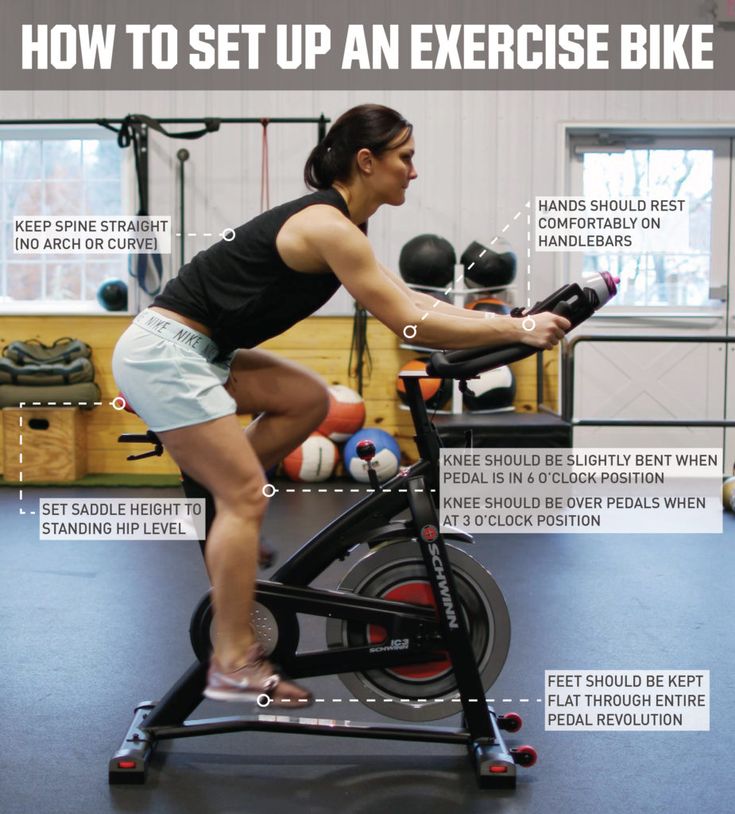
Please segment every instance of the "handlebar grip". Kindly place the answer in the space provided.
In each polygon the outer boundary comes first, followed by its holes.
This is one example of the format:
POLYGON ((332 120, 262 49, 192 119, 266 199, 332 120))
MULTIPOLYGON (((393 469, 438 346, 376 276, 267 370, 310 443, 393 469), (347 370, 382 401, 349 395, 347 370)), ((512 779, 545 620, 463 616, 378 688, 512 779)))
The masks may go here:
MULTIPOLYGON (((507 365, 531 356, 539 350, 535 347, 519 343, 490 350, 486 348, 475 348, 450 351, 446 352, 436 351, 430 355, 430 359, 426 369, 429 376, 446 377, 452 377, 456 375, 457 365, 462 363, 462 377, 471 378, 487 370, 507 365)), ((566 301, 561 300, 553 307, 553 312, 569 320, 574 327, 574 316, 571 308, 566 301)))
MULTIPOLYGON (((603 271, 595 278, 585 280, 584 291, 578 283, 571 283, 563 286, 525 312, 519 308, 512 310, 511 317, 526 318, 549 311, 568 320, 570 324, 569 331, 584 321, 616 294, 620 280, 603 271)), ((461 379, 474 377, 482 372, 526 358, 537 352, 535 347, 521 343, 492 349, 487 347, 463 349, 445 352, 436 351, 431 354, 426 369, 429 376, 461 379)))
POLYGON ((573 322, 572 316, 573 318, 572 309, 566 301, 562 300, 555 306, 552 312, 567 319, 571 322, 573 322))

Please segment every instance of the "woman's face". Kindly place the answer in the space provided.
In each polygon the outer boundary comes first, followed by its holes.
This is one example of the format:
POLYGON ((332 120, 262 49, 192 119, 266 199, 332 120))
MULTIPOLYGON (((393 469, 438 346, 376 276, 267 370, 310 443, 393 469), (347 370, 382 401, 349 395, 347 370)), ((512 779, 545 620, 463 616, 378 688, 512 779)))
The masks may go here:
POLYGON ((405 202, 406 191, 410 182, 418 176, 412 160, 415 152, 415 143, 412 136, 401 144, 401 139, 405 137, 405 132, 396 137, 397 147, 390 147, 378 156, 372 156, 372 171, 369 176, 371 186, 384 203, 397 206, 405 202))

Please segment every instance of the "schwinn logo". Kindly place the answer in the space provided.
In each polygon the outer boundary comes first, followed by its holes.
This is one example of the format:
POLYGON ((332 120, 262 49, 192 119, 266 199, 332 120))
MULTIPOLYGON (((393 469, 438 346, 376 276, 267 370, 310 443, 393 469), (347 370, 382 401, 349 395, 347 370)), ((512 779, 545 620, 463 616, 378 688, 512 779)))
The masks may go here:
POLYGON ((410 639, 393 639, 386 645, 382 645, 369 648, 369 653, 377 653, 389 651, 400 651, 409 649, 410 643, 410 639))
POLYGON ((444 607, 448 623, 451 629, 458 629, 458 625, 457 616, 453 604, 447 580, 437 544, 432 542, 428 547, 431 558, 432 565, 438 583, 441 600, 444 607))

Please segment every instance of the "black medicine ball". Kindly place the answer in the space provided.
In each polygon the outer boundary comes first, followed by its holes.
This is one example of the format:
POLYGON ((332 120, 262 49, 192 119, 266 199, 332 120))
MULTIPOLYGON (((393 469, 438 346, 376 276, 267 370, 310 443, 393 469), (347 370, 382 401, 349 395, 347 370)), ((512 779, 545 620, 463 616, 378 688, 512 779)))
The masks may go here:
POLYGON ((463 399, 464 405, 471 411, 494 410, 511 407, 515 396, 516 389, 515 378, 509 366, 504 366, 481 373, 478 377, 467 381, 469 392, 465 392, 463 399))
POLYGON ((402 248, 399 259, 399 270, 401 275, 406 282, 412 285, 437 288, 446 286, 452 283, 456 261, 456 254, 451 244, 445 239, 433 234, 424 234, 416 237, 406 243, 402 248))
POLYGON ((475 241, 465 249, 460 259, 464 267, 467 284, 474 287, 485 287, 489 288, 506 286, 514 281, 516 270, 516 256, 511 252, 506 252, 499 254, 475 241))
POLYGON ((105 310, 112 311, 124 311, 127 307, 127 286, 124 281, 117 279, 109 279, 102 282, 97 291, 97 299, 99 303, 105 310))

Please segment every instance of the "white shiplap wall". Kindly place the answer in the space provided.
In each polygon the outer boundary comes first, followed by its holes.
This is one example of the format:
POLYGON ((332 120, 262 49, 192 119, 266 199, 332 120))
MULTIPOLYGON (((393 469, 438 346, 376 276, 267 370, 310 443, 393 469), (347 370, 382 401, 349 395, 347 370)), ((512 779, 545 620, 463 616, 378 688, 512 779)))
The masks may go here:
MULTIPOLYGON (((562 191, 562 122, 621 124, 652 123, 706 128, 710 124, 735 125, 735 92, 435 92, 431 91, 395 92, 112 92, 0 92, 0 125, 2 118, 119 117, 135 111, 157 117, 232 116, 336 116, 349 107, 370 100, 398 108, 415 126, 419 178, 412 187, 405 207, 383 210, 372 219, 370 234, 377 256, 395 270, 402 244, 421 232, 435 232, 450 240, 459 254, 472 239, 487 243, 508 223, 512 224, 505 236, 523 261, 525 253, 526 218, 511 219, 534 196, 562 191)), ((151 160, 151 212, 172 215, 177 222, 176 151, 185 145, 192 155, 187 164, 187 232, 219 232, 256 214, 260 207, 261 133, 258 125, 224 125, 219 133, 194 142, 173 141, 153 136, 151 160)), ((271 197, 272 205, 303 193, 302 164, 316 138, 316 126, 274 125, 269 130, 271 197)), ((535 299, 558 285, 555 255, 541 254, 533 258, 531 299, 535 299)), ((199 237, 187 239, 187 256, 205 247, 210 239, 199 237)), ((341 292, 330 305, 348 314, 352 308, 349 297, 341 292)), ((525 300, 525 266, 520 264, 516 302, 525 300)), ((719 409, 698 398, 695 412, 701 417, 719 409)), ((706 433, 708 443, 719 446, 720 430, 706 433)), ((639 431, 626 431, 625 436, 639 444, 639 431)), ((168 270, 177 270, 178 245, 168 270)), ((591 431, 591 437, 605 443, 599 431, 591 431)), ((732 458, 735 440, 727 443, 732 458)), ((661 443, 678 441, 662 436, 661 443)))
MULTIPOLYGON (((666 92, 490 92, 382 91, 240 92, 0 92, 0 123, 2 118, 119 117, 134 111, 157 117, 232 116, 317 116, 321 113, 333 118, 352 105, 371 100, 397 107, 415 126, 419 179, 413 184, 405 207, 380 211, 371 222, 371 240, 381 261, 396 269, 401 246, 416 234, 433 231, 449 239, 459 254, 472 239, 487 243, 510 221, 505 237, 520 255, 525 253, 525 216, 513 221, 513 216, 535 195, 552 194, 560 190, 560 123, 565 121, 619 123, 642 122, 700 125, 732 122, 735 115, 735 92, 684 93, 666 92)), ((261 130, 258 125, 223 125, 220 132, 192 142, 169 140, 154 134, 151 151, 151 212, 177 216, 176 151, 184 145, 192 154, 187 164, 187 231, 200 235, 243 222, 260 210, 261 130)), ((301 176, 304 160, 316 138, 316 125, 272 125, 269 130, 271 204, 287 200, 304 192, 301 176)), ((531 274, 533 298, 555 285, 553 255, 536 256, 531 274)), ((188 256, 205 247, 210 239, 199 237, 187 239, 188 256)), ((171 266, 179 262, 175 252, 171 266)))

